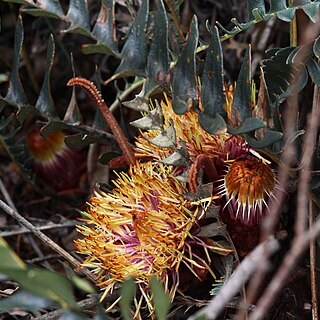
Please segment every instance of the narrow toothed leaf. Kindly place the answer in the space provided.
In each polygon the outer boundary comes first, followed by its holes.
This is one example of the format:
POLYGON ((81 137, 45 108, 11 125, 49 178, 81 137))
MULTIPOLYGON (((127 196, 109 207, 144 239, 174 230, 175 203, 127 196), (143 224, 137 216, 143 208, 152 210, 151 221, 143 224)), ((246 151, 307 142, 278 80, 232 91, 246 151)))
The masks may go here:
POLYGON ((163 118, 160 106, 158 106, 153 110, 149 111, 148 114, 144 117, 129 123, 131 124, 131 125, 140 129, 147 130, 161 130, 162 128, 163 122, 163 118))
POLYGON ((252 148, 258 149, 262 149, 267 147, 273 144, 278 141, 283 137, 283 133, 276 131, 267 130, 264 135, 263 139, 259 140, 257 140, 247 135, 245 137, 247 141, 252 148))
POLYGON ((175 131, 173 125, 170 126, 170 127, 163 132, 161 132, 158 136, 154 138, 149 140, 151 143, 159 147, 164 148, 172 148, 175 146, 176 140, 176 136, 175 131))
POLYGON ((247 1, 248 20, 249 21, 255 20, 255 16, 253 12, 254 8, 256 10, 259 10, 259 12, 261 15, 265 15, 266 11, 265 6, 265 1, 263 0, 250 0, 252 1, 247 1))
POLYGON ((130 75, 135 74, 143 75, 146 73, 147 51, 147 40, 146 36, 147 22, 149 7, 149 0, 143 0, 135 20, 132 26, 125 43, 121 52, 121 62, 115 73, 116 74, 130 75))
POLYGON ((197 97, 196 74, 195 55, 198 42, 198 22, 196 16, 194 16, 191 23, 191 30, 189 34, 188 41, 184 47, 179 57, 175 68, 173 77, 172 90, 173 110, 178 114, 182 114, 186 112, 194 103, 197 97))
POLYGON ((51 70, 53 62, 55 51, 55 46, 53 36, 51 35, 48 41, 47 58, 47 63, 43 82, 38 99, 36 103, 36 108, 41 114, 46 116, 49 118, 53 118, 57 117, 57 112, 51 95, 50 84, 50 80, 51 70))
POLYGON ((18 18, 17 25, 15 30, 14 51, 12 64, 12 68, 9 81, 9 86, 7 94, 5 98, 4 97, 5 101, 11 104, 21 106, 28 104, 28 101, 20 80, 19 71, 19 67, 20 59, 22 48, 24 33, 22 18, 20 15, 18 18))
POLYGON ((246 118, 243 123, 239 128, 233 128, 235 127, 228 126, 228 132, 232 134, 242 134, 254 131, 255 130, 265 127, 265 122, 259 119, 250 117, 248 118, 246 118))
POLYGON ((169 68, 168 45, 168 21, 167 16, 164 5, 162 0, 157 0, 157 10, 155 14, 155 25, 153 31, 153 37, 147 64, 147 73, 148 81, 146 87, 146 92, 150 91, 156 87, 160 81, 161 76, 163 78, 167 73, 169 68))
POLYGON ((203 111, 199 113, 199 121, 202 127, 208 132, 212 134, 217 134, 226 132, 226 124, 223 118, 226 116, 226 112, 224 108, 226 100, 223 90, 223 55, 217 27, 212 29, 212 34, 209 46, 204 64, 204 68, 202 77, 201 98, 203 111))
POLYGON ((251 83, 251 49, 250 46, 247 50, 242 63, 238 78, 236 87, 234 91, 231 114, 236 116, 232 121, 232 126, 242 126, 247 118, 251 117, 251 83))
POLYGON ((100 11, 93 29, 92 34, 97 40, 97 44, 93 45, 86 45, 84 50, 87 54, 89 49, 92 54, 95 47, 98 53, 102 50, 106 51, 100 53, 107 53, 109 52, 116 56, 119 55, 115 32, 115 23, 114 4, 114 0, 102 0, 100 11))
POLYGON ((91 36, 90 35, 89 15, 86 0, 70 0, 69 8, 67 14, 67 18, 71 23, 70 27, 64 32, 74 32, 82 34, 87 36, 91 36))

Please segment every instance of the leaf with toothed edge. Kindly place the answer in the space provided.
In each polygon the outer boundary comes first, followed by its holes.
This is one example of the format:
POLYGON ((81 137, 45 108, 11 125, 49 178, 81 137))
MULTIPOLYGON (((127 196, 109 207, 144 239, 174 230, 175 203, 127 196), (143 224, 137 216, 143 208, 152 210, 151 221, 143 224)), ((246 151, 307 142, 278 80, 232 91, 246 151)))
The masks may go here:
POLYGON ((234 93, 233 101, 231 109, 231 114, 236 115, 236 119, 232 119, 233 123, 228 126, 228 132, 232 134, 242 134, 250 132, 265 126, 265 122, 259 119, 251 117, 251 103, 252 105, 251 94, 252 89, 251 84, 251 50, 250 45, 246 52, 239 74, 236 86, 234 93))
POLYGON ((147 39, 146 35, 147 21, 149 9, 149 0, 144 0, 141 5, 131 29, 121 52, 121 62, 119 66, 115 72, 113 79, 121 75, 130 75, 134 74, 143 75, 146 73, 147 51, 147 39))
POLYGON ((248 135, 244 135, 246 140, 252 148, 257 149, 262 149, 267 147, 282 139, 283 135, 282 133, 277 131, 273 131, 269 129, 266 129, 263 139, 259 140, 257 140, 248 135))
POLYGON ((115 36, 115 25, 114 4, 114 0, 102 0, 100 11, 93 29, 91 34, 96 38, 97 42, 96 44, 87 44, 83 45, 83 52, 87 54, 90 53, 98 53, 111 54, 117 57, 119 56, 118 47, 117 42, 115 36))
POLYGON ((254 9, 259 10, 259 13, 262 15, 264 15, 266 11, 265 8, 265 1, 263 0, 250 0, 252 1, 247 1, 247 11, 249 16, 248 17, 248 21, 254 20, 255 18, 255 16, 253 12, 254 9))
POLYGON ((67 13, 67 17, 68 19, 71 23, 70 27, 66 30, 63 32, 73 32, 82 34, 86 36, 90 36, 89 14, 86 1, 84 0, 70 0, 69 8, 67 13))
POLYGON ((191 23, 191 28, 187 44, 183 48, 177 62, 176 66, 174 70, 172 86, 172 105, 173 109, 176 114, 184 114, 193 104, 197 97, 196 72, 195 55, 198 42, 198 38, 199 34, 198 29, 198 21, 196 16, 194 16, 191 23))
POLYGON ((147 64, 147 73, 148 81, 146 85, 146 92, 152 91, 159 83, 159 76, 162 75, 162 76, 166 75, 169 69, 168 44, 168 20, 164 5, 162 0, 157 0, 157 10, 155 14, 155 25, 153 31, 153 37, 149 54, 147 64))
POLYGON ((162 129, 163 121, 163 117, 162 113, 161 108, 158 104, 156 108, 148 112, 148 114, 142 118, 141 118, 129 123, 133 126, 143 130, 160 130, 162 129))
POLYGON ((180 154, 182 153, 176 152, 175 152, 169 156, 168 157, 161 160, 159 161, 162 163, 167 165, 178 166, 186 166, 188 163, 183 155, 180 154))
POLYGON ((223 54, 220 40, 217 27, 212 29, 212 35, 204 64, 204 68, 202 78, 201 97, 203 112, 199 111, 199 122, 202 127, 211 134, 225 133, 227 129, 224 119, 226 112, 224 108, 225 102, 225 96, 223 90, 223 54))
POLYGON ((28 101, 20 80, 19 73, 19 66, 24 34, 23 24, 21 16, 19 16, 15 32, 14 49, 12 68, 9 81, 9 86, 6 97, 3 99, 8 103, 19 106, 20 107, 24 105, 28 104, 28 101))
POLYGON ((173 124, 169 127, 169 128, 162 132, 159 135, 154 138, 149 140, 149 142, 161 148, 174 148, 176 143, 176 135, 175 130, 173 124))
POLYGON ((57 112, 51 95, 50 84, 50 78, 51 70, 53 62, 55 50, 54 40, 53 39, 53 35, 51 35, 48 41, 47 58, 47 62, 44 79, 43 82, 38 99, 36 103, 36 108, 41 114, 46 116, 49 118, 56 118, 57 116, 57 112))
POLYGON ((265 122, 261 120, 256 118, 249 117, 245 119, 243 123, 239 128, 235 128, 228 125, 228 132, 232 134, 242 134, 254 131, 261 128, 265 127, 265 122))

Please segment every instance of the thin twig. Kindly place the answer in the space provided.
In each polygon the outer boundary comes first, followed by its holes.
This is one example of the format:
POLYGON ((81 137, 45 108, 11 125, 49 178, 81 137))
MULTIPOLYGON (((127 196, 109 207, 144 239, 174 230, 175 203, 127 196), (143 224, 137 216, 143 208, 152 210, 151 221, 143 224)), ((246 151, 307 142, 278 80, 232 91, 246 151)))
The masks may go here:
POLYGON ((320 233, 320 218, 310 229, 305 231, 302 235, 294 238, 293 243, 290 249, 284 258, 283 262, 275 275, 264 292, 263 296, 259 300, 257 304, 256 310, 250 316, 249 320, 259 320, 263 319, 270 308, 278 296, 286 280, 290 275, 293 271, 296 265, 304 252, 307 248, 310 241, 314 240, 320 233))
MULTIPOLYGON (((309 247, 310 255, 310 272, 311 292, 312 314, 312 320, 317 320, 319 319, 318 310, 318 300, 317 293, 318 287, 317 287, 316 266, 316 250, 315 241, 314 239, 310 241, 310 249, 309 247)), ((309 201, 309 226, 311 227, 314 223, 314 212, 313 207, 314 205, 311 199, 309 201)))
MULTIPOLYGON (((66 228, 73 227, 76 225, 82 224, 81 223, 81 222, 73 220, 72 220, 61 223, 57 223, 59 224, 54 223, 50 223, 46 225, 41 226, 37 226, 35 227, 39 230, 47 230, 59 228, 66 228)), ((19 235, 32 232, 32 231, 26 228, 23 227, 16 230, 10 231, 6 231, 0 232, 0 237, 7 237, 19 235)))
MULTIPOLYGON (((289 270, 292 270, 297 263, 299 258, 305 250, 305 246, 308 245, 304 239, 306 233, 306 229, 308 209, 309 186, 311 167, 311 162, 316 141, 320 115, 320 94, 319 87, 315 85, 312 112, 308 119, 308 125, 305 136, 304 143, 304 148, 301 163, 300 179, 299 183, 297 201, 297 216, 295 224, 295 237, 291 247, 278 271, 260 299, 259 304, 260 308, 252 317, 253 320, 261 319, 262 315, 260 314, 266 312, 280 291, 289 275, 289 270)), ((320 220, 316 223, 318 223, 320 228, 320 220)), ((311 229, 314 226, 310 226, 311 229)))
MULTIPOLYGON (((18 211, 11 197, 1 179, 0 180, 0 189, 6 201, 12 209, 18 212, 18 211)), ((32 247, 39 257, 43 257, 44 255, 42 251, 36 242, 30 234, 28 234, 27 237, 32 247)), ((45 265, 48 270, 52 269, 52 268, 48 262, 46 261, 45 260, 45 265)))
MULTIPOLYGON (((94 307, 98 304, 99 298, 99 296, 93 296, 95 297, 91 297, 78 302, 75 304, 82 310, 89 309, 94 307)), ((50 320, 59 319, 62 314, 67 310, 63 309, 57 309, 46 314, 32 319, 35 320, 50 320)))
POLYGON ((31 231, 31 232, 47 245, 56 252, 58 253, 74 266, 76 270, 80 272, 93 282, 95 282, 95 279, 92 273, 88 270, 80 267, 80 262, 63 249, 57 244, 48 237, 37 228, 18 213, 1 200, 0 201, 0 208, 6 213, 15 219, 21 224, 31 231))
POLYGON ((202 316, 202 319, 208 319, 212 320, 216 319, 219 315, 224 309, 226 304, 237 294, 242 287, 252 275, 260 261, 266 250, 274 254, 279 248, 279 242, 273 237, 271 237, 259 245, 249 254, 245 258, 241 263, 236 269, 230 278, 226 283, 220 290, 216 296, 210 301, 209 305, 205 307, 188 318, 188 320, 194 320, 201 316, 202 316))

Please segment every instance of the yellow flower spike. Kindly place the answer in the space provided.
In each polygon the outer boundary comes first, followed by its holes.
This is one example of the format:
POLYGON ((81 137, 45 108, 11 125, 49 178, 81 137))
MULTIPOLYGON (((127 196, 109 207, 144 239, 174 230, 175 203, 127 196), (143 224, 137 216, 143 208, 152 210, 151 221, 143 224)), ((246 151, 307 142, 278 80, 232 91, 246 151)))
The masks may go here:
POLYGON ((83 265, 92 268, 97 275, 97 281, 102 288, 108 292, 112 290, 116 282, 121 282, 128 277, 135 278, 142 291, 149 287, 149 280, 152 275, 156 275, 166 286, 167 292, 173 300, 179 281, 179 269, 182 262, 192 269, 196 266, 202 266, 210 273, 210 262, 202 242, 191 236, 191 231, 199 216, 200 207, 184 199, 182 195, 187 192, 186 185, 178 181, 171 173, 170 167, 159 163, 137 163, 130 167, 128 173, 119 173, 112 193, 95 193, 90 201, 88 212, 83 215, 87 225, 78 226, 78 231, 83 234, 83 238, 76 240, 77 251, 87 256, 83 265), (203 251, 202 258, 192 254, 192 248, 196 244, 198 249, 203 251), (191 252, 187 258, 185 255, 185 249, 191 252))

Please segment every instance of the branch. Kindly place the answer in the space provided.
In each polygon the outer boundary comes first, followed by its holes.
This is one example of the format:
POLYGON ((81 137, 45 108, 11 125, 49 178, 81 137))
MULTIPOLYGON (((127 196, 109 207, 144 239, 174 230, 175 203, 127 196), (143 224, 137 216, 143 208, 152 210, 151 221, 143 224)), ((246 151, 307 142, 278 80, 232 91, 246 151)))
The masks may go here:
POLYGON ((92 273, 88 270, 83 268, 79 268, 80 266, 80 262, 63 249, 43 233, 36 227, 28 221, 4 202, 0 199, 0 208, 6 213, 18 221, 22 225, 28 229, 36 236, 53 250, 58 253, 73 265, 76 269, 78 271, 85 275, 89 279, 93 282, 95 282, 95 279, 92 273))
POLYGON ((252 275, 255 270, 260 263, 261 259, 265 253, 266 250, 273 254, 279 249, 279 242, 273 237, 271 237, 256 247, 251 253, 247 255, 241 263, 236 269, 228 281, 223 286, 215 297, 210 301, 209 305, 205 307, 188 318, 188 320, 195 320, 201 316, 201 319, 208 319, 213 320, 217 318, 220 313, 224 310, 226 304, 240 291, 242 287, 252 275))

